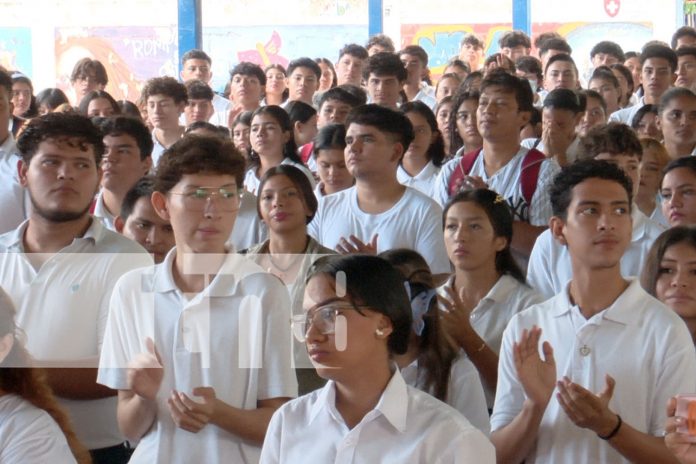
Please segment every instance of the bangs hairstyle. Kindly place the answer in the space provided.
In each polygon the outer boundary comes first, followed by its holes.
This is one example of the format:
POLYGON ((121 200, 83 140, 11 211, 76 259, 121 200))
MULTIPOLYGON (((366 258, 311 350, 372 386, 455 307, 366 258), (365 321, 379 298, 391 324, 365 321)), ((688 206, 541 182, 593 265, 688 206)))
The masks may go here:
POLYGON ((692 226, 676 226, 663 232, 653 243, 648 253, 640 278, 641 284, 645 291, 656 298, 656 283, 662 273, 662 268, 661 263, 667 250, 672 246, 677 244, 684 243, 690 246, 691 248, 696 249, 696 228, 692 226))
POLYGON ((196 174, 219 175, 229 175, 234 177, 238 189, 242 189, 244 176, 245 160, 230 140, 215 136, 205 136, 190 134, 178 141, 163 153, 157 165, 154 183, 154 190, 166 194, 181 180, 184 175, 196 174))
POLYGON ((291 101, 286 105, 285 110, 288 114, 292 127, 298 122, 303 124, 307 123, 311 118, 317 115, 317 110, 312 106, 306 103, 296 100, 298 101, 291 101))
POLYGON ((619 167, 614 164, 603 160, 588 159, 577 161, 563 168, 555 177, 549 191, 553 216, 566 220, 568 208, 572 200, 573 190, 575 186, 588 179, 594 178, 612 181, 616 182, 622 186, 626 192, 629 206, 629 213, 632 208, 632 181, 619 167))
POLYGON ((115 114, 120 114, 121 110, 114 98, 107 92, 102 90, 94 90, 86 94, 82 99, 79 104, 79 112, 84 115, 88 116, 89 105, 93 100, 100 99, 104 99, 108 101, 112 108, 115 114))
POLYGON ((154 189, 154 176, 144 176, 136 182, 136 183, 126 194, 123 200, 119 216, 125 221, 132 213, 138 200, 141 198, 147 198, 148 203, 154 189))
POLYGON ((24 125, 24 128, 17 142, 17 147, 21 154, 23 162, 28 165, 38 150, 40 144, 45 141, 64 141, 72 144, 76 141, 76 146, 82 151, 86 151, 89 145, 93 148, 96 165, 98 168, 105 150, 102 133, 94 126, 89 118, 80 114, 69 112, 55 112, 34 118, 24 125))
POLYGON ((352 124, 371 126, 376 128, 381 132, 386 133, 394 137, 394 141, 401 144, 405 153, 414 138, 414 133, 412 125, 410 121, 403 113, 375 104, 366 104, 358 107, 351 111, 347 118, 345 125, 347 129, 352 124))
POLYGON ((443 230, 445 230, 447 214, 450 208, 459 203, 472 202, 484 210, 493 228, 495 236, 505 238, 507 242, 504 249, 496 253, 495 264, 497 272, 503 275, 509 275, 521 283, 526 284, 524 273, 516 262, 512 255, 511 247, 513 232, 513 215, 509 205, 498 193, 488 189, 478 189, 459 192, 448 201, 444 208, 442 218, 443 230))
POLYGON ((69 102, 68 98, 62 90, 57 88, 48 88, 43 90, 36 95, 36 102, 37 108, 44 106, 50 113, 54 110, 59 106, 63 104, 68 104, 69 102))
POLYGON ((659 115, 662 115, 665 110, 670 104, 673 101, 678 98, 684 98, 692 100, 696 100, 696 94, 687 88, 681 87, 672 87, 665 92, 660 99, 659 105, 657 109, 659 115))
POLYGON ((528 112, 532 111, 534 98, 532 90, 527 81, 509 73, 504 70, 497 68, 488 73, 481 83, 480 93, 482 94, 488 87, 499 87, 505 92, 514 94, 515 96, 519 111, 528 112))
MULTIPOLYGON (((269 105, 258 108, 252 113, 252 123, 255 116, 267 115, 271 116, 280 127, 282 132, 288 132, 290 135, 288 140, 284 146, 283 153, 283 157, 287 158, 296 163, 302 164, 302 161, 297 153, 297 148, 298 148, 294 139, 294 132, 292 123, 288 114, 282 107, 275 105, 269 105)), ((258 155, 252 149, 252 153, 258 161, 258 155)))
POLYGON ((689 156, 685 156, 669 161, 667 165, 663 170, 660 185, 662 184, 666 175, 671 171, 675 169, 683 168, 689 170, 691 173, 691 175, 696 177, 696 157, 689 156))
POLYGON ((639 108, 636 112, 631 122, 631 126, 633 129, 637 129, 642 121, 643 117, 648 114, 652 114, 657 117, 659 113, 658 106, 651 104, 646 104, 639 108))
POLYGON ((651 149, 655 151, 656 156, 658 165, 658 172, 661 172, 664 168, 670 161, 669 155, 663 144, 659 141, 653 138, 645 137, 639 139, 644 152, 651 149))
POLYGON ((306 224, 310 223, 316 213, 318 206, 318 201, 310 183, 306 175, 299 169, 294 166, 282 164, 271 168, 262 176, 258 189, 257 206, 257 213, 259 218, 262 218, 260 206, 263 195, 263 189, 268 180, 277 176, 286 176, 300 193, 304 204, 312 214, 306 218, 306 224))
POLYGON ((258 65, 254 63, 248 62, 241 62, 234 67, 230 72, 230 80, 233 80, 236 75, 239 75, 251 77, 256 77, 262 87, 266 85, 267 78, 264 70, 258 65))
POLYGON ((141 98, 146 102, 149 97, 156 95, 161 95, 167 97, 172 98, 176 104, 188 102, 187 90, 185 86, 174 78, 166 76, 167 77, 158 77, 149 79, 142 91, 141 98))
POLYGON ((363 79, 368 80, 371 74, 372 74, 378 77, 393 76, 402 84, 407 78, 407 71, 402 62, 398 54, 387 52, 380 52, 368 58, 367 63, 363 71, 363 79))
POLYGON ((154 145, 151 133, 142 121, 131 117, 123 116, 117 116, 110 118, 106 118, 102 120, 98 127, 104 137, 109 136, 117 136, 126 135, 131 137, 135 140, 140 152, 140 159, 143 160, 150 156, 154 145))
POLYGON ((393 330, 386 341, 390 354, 403 354, 407 351, 411 330, 412 319, 410 302, 404 286, 404 280, 401 274, 386 260, 377 256, 359 255, 329 255, 317 259, 308 270, 306 282, 318 275, 326 275, 336 281, 336 287, 345 287, 345 292, 349 300, 356 304, 368 306, 371 310, 385 316, 392 322, 393 330))
POLYGON ((335 101, 348 105, 352 108, 366 103, 366 98, 361 98, 346 89, 345 85, 333 87, 322 93, 319 102, 319 109, 321 109, 326 102, 335 101))
POLYGON ((75 65, 71 74, 70 80, 72 84, 77 80, 92 76, 93 76, 98 84, 105 86, 108 84, 108 76, 105 67, 100 61, 91 59, 86 57, 79 60, 75 65))
POLYGON ((206 100, 212 102, 214 95, 212 88, 208 84, 201 80, 193 79, 188 81, 184 84, 187 90, 187 95, 189 100, 206 100))
POLYGON ((414 113, 418 114, 425 119, 432 132, 436 135, 435 140, 429 144, 426 154, 427 158, 437 167, 441 167, 445 154, 443 135, 440 133, 435 115, 429 106, 420 101, 414 101, 405 103, 400 107, 400 111, 406 115, 409 113, 414 113))
POLYGON ((625 124, 617 122, 610 122, 610 123, 593 128, 580 141, 583 153, 583 158, 593 158, 602 153, 608 153, 614 155, 625 154, 637 156, 640 161, 642 158, 642 147, 635 131, 625 124))
POLYGON ((314 140, 313 151, 313 158, 317 158, 321 150, 326 150, 337 149, 343 151, 346 146, 345 138, 346 136, 346 129, 344 125, 340 124, 331 124, 323 127, 319 130, 314 140))

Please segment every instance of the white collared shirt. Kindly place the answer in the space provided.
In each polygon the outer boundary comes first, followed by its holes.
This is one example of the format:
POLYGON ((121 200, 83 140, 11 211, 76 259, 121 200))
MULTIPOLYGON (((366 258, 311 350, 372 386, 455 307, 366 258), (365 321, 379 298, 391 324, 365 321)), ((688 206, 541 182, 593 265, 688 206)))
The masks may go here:
POLYGON ((608 118, 608 122, 620 122, 630 126, 635 115, 641 107, 642 108, 645 104, 645 97, 640 97, 637 103, 631 106, 626 107, 618 110, 612 113, 608 118))
MULTIPOLYGON (((528 266, 527 278, 530 285, 545 298, 549 298, 563 290, 572 277, 572 266, 571 259, 567 246, 561 244, 553 238, 550 230, 545 230, 537 239, 531 253, 528 266)), ((621 272, 624 277, 635 277, 641 274, 645 260, 654 241, 666 229, 644 215, 634 204, 631 213, 633 226, 631 242, 621 259, 621 272)))
POLYGON ((403 185, 414 188, 424 194, 433 199, 435 199, 435 182, 440 169, 433 164, 430 160, 417 175, 411 176, 400 164, 397 169, 397 180, 403 185))
MULTIPOLYGON (((17 325, 27 334, 26 348, 34 358, 47 361, 96 359, 99 355, 109 309, 109 300, 114 284, 126 271, 151 264, 151 258, 140 245, 114 232, 107 230, 99 220, 94 219, 83 237, 75 238, 72 243, 49 258, 37 271, 23 251, 23 239, 29 220, 22 223, 19 228, 0 236, 0 285, 8 294, 15 305, 17 325)), ((59 403, 67 410, 80 440, 90 449, 113 446, 123 441, 116 422, 116 396, 93 400, 75 400, 59 399, 59 403)))
POLYGON ((155 135, 154 129, 152 132, 153 148, 151 156, 152 160, 151 172, 155 172, 158 163, 160 158, 167 148, 163 145, 162 145, 155 135))
POLYGON ((100 362, 98 382, 115 389, 128 390, 127 365, 137 354, 146 352, 145 337, 152 338, 162 359, 164 377, 157 396, 157 413, 154 425, 140 441, 129 463, 205 463, 223 460, 236 463, 256 463, 261 449, 210 423, 195 435, 175 426, 166 402, 173 388, 192 396, 192 389, 201 386, 214 387, 217 398, 236 408, 256 409, 258 400, 297 396, 297 383, 291 364, 290 304, 286 289, 280 280, 266 272, 244 256, 228 253, 221 268, 210 267, 215 276, 202 293, 185 295, 177 287, 172 273, 176 252, 174 247, 160 264, 128 273, 119 280, 114 289, 100 362))
POLYGON ((103 191, 99 191, 95 200, 95 205, 93 213, 93 216, 97 218, 102 221, 103 225, 108 229, 112 231, 116 232, 115 223, 116 216, 109 212, 104 202, 103 191))
POLYGON ((435 94, 435 90, 433 87, 422 81, 421 81, 420 85, 420 89, 412 101, 420 101, 428 106, 432 110, 434 111, 437 104, 437 100, 435 94))
POLYGON ((350 235, 354 235, 365 243, 369 243, 375 234, 379 234, 377 241, 377 252, 398 248, 408 248, 419 252, 425 259, 434 274, 449 273, 451 269, 445 249, 441 220, 442 210, 434 201, 413 188, 407 187, 401 198, 387 211, 377 214, 369 214, 362 211, 358 205, 357 186, 320 198, 317 212, 313 220, 308 226, 308 233, 324 246, 334 250, 343 236, 347 239, 350 235))
POLYGON ((349 429, 336 407, 336 385, 330 380, 325 387, 285 404, 275 412, 268 429, 261 457, 261 464, 286 463, 321 463, 354 464, 395 463, 403 464, 416 463, 439 464, 472 463, 483 464, 495 462, 495 451, 488 439, 455 410, 426 393, 407 385, 398 370, 393 375, 374 409, 366 414, 358 425, 349 429))
MULTIPOLYGON (((690 334, 679 316, 643 290, 638 281, 632 281, 625 291, 607 308, 589 319, 582 316, 579 308, 570 302, 567 289, 550 299, 516 315, 505 330, 501 352, 495 405, 490 426, 495 431, 510 423, 522 410, 525 395, 516 373, 513 358, 513 343, 520 340, 522 331, 536 325, 542 329, 539 351, 543 341, 548 341, 553 348, 558 380, 564 376, 594 393, 599 393, 606 388, 605 374, 609 374, 617 381, 608 408, 622 417, 623 422, 643 433, 662 437, 666 418, 664 410, 669 398, 679 392, 692 392, 696 390, 696 354, 690 334)), ((552 463, 594 464, 613 463, 629 463, 609 443, 598 438, 594 432, 574 425, 557 402, 555 389, 540 424, 535 446, 525 460, 529 464, 552 463)))
POLYGON ((18 175, 18 164, 20 159, 13 136, 10 133, 2 145, 0 145, 0 233, 4 233, 12 230, 19 226, 27 217, 27 213, 29 206, 28 194, 19 182, 18 175))
MULTIPOLYGON (((258 197, 259 194, 258 190, 261 180, 257 177, 255 168, 251 168, 246 171, 244 182, 244 188, 258 197)), ((303 164, 292 161, 291 159, 286 157, 282 160, 280 164, 285 165, 290 165, 295 167, 302 171, 308 179, 313 189, 316 183, 316 182, 310 170, 303 164)))
POLYGON ((257 198, 252 192, 244 191, 242 195, 240 207, 228 242, 235 251, 244 250, 267 239, 268 233, 265 223, 259 218, 257 208, 257 198))

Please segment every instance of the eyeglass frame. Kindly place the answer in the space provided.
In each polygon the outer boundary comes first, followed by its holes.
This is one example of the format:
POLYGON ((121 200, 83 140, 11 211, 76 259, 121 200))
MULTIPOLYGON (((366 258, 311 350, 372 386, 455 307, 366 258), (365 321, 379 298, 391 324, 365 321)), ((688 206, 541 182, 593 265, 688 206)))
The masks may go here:
POLYGON ((213 187, 197 187, 189 192, 178 192, 170 191, 169 194, 182 196, 185 203, 187 199, 196 202, 201 200, 201 208, 191 208, 190 205, 185 205, 189 211, 205 211, 207 204, 213 201, 213 197, 221 198, 223 206, 225 204, 224 200, 230 200, 230 198, 225 198, 223 194, 230 193, 234 193, 236 200, 236 207, 229 210, 221 208, 223 211, 230 212, 239 210, 244 192, 244 189, 238 188, 231 190, 224 187, 215 188, 213 187), (206 195, 205 198, 200 198, 193 196, 201 191, 206 191, 206 195))
POLYGON ((310 308, 302 314, 294 315, 290 319, 292 333, 295 339, 301 343, 305 343, 307 339, 307 334, 313 325, 322 335, 331 335, 335 334, 336 320, 338 315, 338 311, 342 309, 347 309, 354 310, 363 317, 367 316, 358 308, 368 308, 372 306, 356 304, 351 300, 347 300, 339 297, 335 297, 318 304, 310 308), (322 330, 313 323, 314 315, 318 314, 322 309, 337 305, 335 303, 342 303, 342 307, 334 309, 332 328, 327 330, 322 330), (296 328, 302 324, 306 324, 306 330, 301 337, 296 328), (312 314, 311 320, 308 316, 312 314))

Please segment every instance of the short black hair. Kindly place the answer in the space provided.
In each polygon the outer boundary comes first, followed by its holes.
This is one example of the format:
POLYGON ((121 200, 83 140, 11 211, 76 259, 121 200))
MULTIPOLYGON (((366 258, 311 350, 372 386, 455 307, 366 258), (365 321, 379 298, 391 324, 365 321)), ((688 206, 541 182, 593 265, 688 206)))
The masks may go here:
POLYGON ((467 75, 471 73, 471 69, 468 63, 466 63, 462 60, 457 57, 453 57, 455 58, 452 58, 446 63, 445 68, 450 67, 456 67, 461 69, 465 71, 467 75))
POLYGON ((690 156, 686 156, 677 158, 670 161, 662 171, 662 179, 659 184, 661 185, 665 175, 674 169, 683 168, 687 169, 691 171, 692 175, 696 176, 696 157, 690 156))
MULTIPOLYGON (((368 97, 366 91, 361 87, 351 84, 343 84, 336 87, 344 90, 348 93, 352 95, 357 103, 355 106, 363 105, 367 103, 368 97)), ((325 94, 329 92, 334 89, 330 89, 329 91, 325 92, 325 94)))
POLYGON ((620 45, 612 41, 600 41, 591 49, 590 54, 591 59, 596 55, 601 53, 609 55, 614 57, 620 62, 625 62, 625 55, 620 45))
POLYGON ((512 31, 509 31, 502 35, 498 42, 500 48, 514 48, 520 46, 522 46, 528 49, 531 48, 531 42, 530 38, 527 34, 522 31, 516 30, 512 31))
POLYGON ((106 118, 100 123, 99 128, 103 136, 114 136, 127 135, 131 137, 135 140, 140 152, 140 159, 143 160, 151 155, 154 145, 151 133, 145 124, 141 121, 132 117, 122 116, 117 116, 110 118, 106 118))
POLYGON ((614 74, 608 66, 599 66, 593 70, 592 74, 588 82, 588 86, 591 81, 595 79, 600 79, 605 80, 610 82, 612 86, 616 88, 620 88, 620 84, 618 80, 614 74))
POLYGON ((696 47, 690 46, 685 46, 676 50, 676 54, 678 58, 684 56, 692 56, 696 58, 696 47))
POLYGON ((494 69, 486 75, 481 84, 481 94, 486 88, 495 86, 502 88, 505 92, 514 93, 519 111, 524 111, 529 112, 533 107, 534 95, 527 81, 509 73, 501 69, 494 69))
POLYGON ((515 65, 516 69, 525 73, 532 73, 536 75, 539 80, 543 78, 543 71, 541 65, 541 61, 535 57, 525 55, 520 57, 516 60, 515 65))
POLYGON ((188 100, 186 87, 181 83, 170 76, 152 78, 147 81, 141 93, 141 97, 145 102, 150 97, 156 95, 161 95, 172 98, 176 104, 182 103, 187 103, 188 100))
POLYGON ((348 105, 354 107, 364 104, 366 100, 362 100, 355 95, 344 88, 344 86, 338 86, 329 89, 321 94, 318 107, 321 108, 328 100, 334 100, 348 105))
POLYGON ((307 123, 313 116, 317 115, 317 110, 312 106, 306 103, 299 101, 291 101, 286 105, 285 110, 288 114, 291 123, 293 127, 296 122, 307 123))
POLYGON ((638 109, 632 119, 630 124, 633 129, 637 129, 641 121, 646 114, 654 114, 656 117, 658 114, 658 106, 651 104, 645 104, 638 109))
POLYGON ((568 208, 572 200, 573 192, 573 188, 587 179, 594 178, 602 179, 616 182, 622 186, 627 193, 629 209, 631 208, 632 196, 632 181, 619 167, 614 164, 607 161, 591 159, 577 161, 562 168, 560 172, 555 176, 549 191, 553 215, 564 220, 567 218, 568 208))
POLYGON ((572 90, 563 88, 558 88, 549 92, 544 100, 543 105, 544 108, 548 108, 566 110, 570 111, 575 114, 583 112, 584 108, 576 92, 572 90))
POLYGON ((564 54, 571 55, 572 53, 572 49, 566 40, 562 38, 549 38, 541 43, 539 47, 539 56, 542 56, 550 50, 557 50, 563 52, 564 54))
POLYGON ((554 63, 558 61, 562 61, 571 63, 575 72, 577 78, 579 75, 578 69, 574 60, 569 54, 562 53, 552 56, 547 62, 544 71, 545 75, 550 66, 554 63))
POLYGON ((671 39, 671 48, 676 50, 678 40, 682 37, 691 37, 696 39, 696 28, 689 26, 682 26, 675 31, 671 39))
POLYGON ((365 49, 368 50, 374 46, 379 46, 385 49, 385 51, 394 52, 395 48, 393 40, 388 36, 384 34, 378 34, 369 38, 368 42, 365 46, 365 49))
MULTIPOLYGON (((283 157, 288 158, 295 163, 302 164, 302 161, 297 153, 297 148, 298 148, 294 139, 294 129, 287 112, 282 107, 275 105, 268 105, 255 110, 252 114, 252 121, 253 123, 253 118, 259 115, 270 115, 279 125, 282 132, 289 132, 290 136, 283 149, 283 157)), ((258 161, 258 154, 252 150, 252 155, 255 156, 250 167, 254 167, 258 161)))
POLYGON ((559 39, 564 40, 562 36, 557 32, 545 32, 540 34, 535 37, 533 42, 535 48, 540 49, 542 45, 546 40, 553 39, 559 39))
POLYGON ((474 34, 469 33, 465 35, 462 39, 460 43, 460 48, 466 45, 470 45, 478 49, 483 49, 485 45, 483 41, 479 37, 474 34))
POLYGON ((136 182, 136 183, 126 194, 122 202, 119 217, 125 222, 135 209, 136 202, 141 198, 145 197, 149 199, 154 191, 154 176, 144 176, 136 182))
POLYGON ((404 54, 411 55, 417 57, 424 67, 427 67, 428 63, 428 55, 424 48, 418 45, 409 45, 400 50, 398 53, 399 57, 404 54))
MULTIPOLYGON (((44 105, 49 111, 52 111, 59 106, 63 104, 69 103, 69 100, 63 91, 58 88, 48 88, 39 92, 36 96, 37 109, 44 105)), ((2 73, 0 73, 0 86, 3 86, 2 77, 2 73)))
POLYGON ((346 127, 341 124, 330 124, 321 128, 315 137, 313 147, 313 157, 316 159, 321 150, 326 150, 337 149, 344 150, 346 146, 345 138, 346 134, 346 127))
POLYGON ((682 97, 690 99, 696 99, 696 94, 688 88, 680 87, 671 87, 661 96, 658 108, 658 114, 661 115, 670 103, 674 100, 682 97))
POLYGON ((195 121, 186 127, 185 131, 185 135, 189 135, 192 132, 200 129, 205 130, 211 133, 224 139, 230 139, 230 130, 223 126, 219 126, 206 121, 195 121))
POLYGON ((395 76, 399 82, 404 82, 407 77, 407 72, 398 55, 388 52, 380 52, 369 57, 363 71, 363 77, 366 81, 372 73, 373 74, 378 77, 387 76, 395 76))
POLYGON ((318 208, 318 201, 307 176, 302 170, 294 166, 286 164, 281 164, 267 170, 262 177, 258 186, 257 207, 258 218, 262 218, 261 213, 261 205, 263 188, 270 178, 281 175, 286 176, 294 185, 300 193, 305 206, 309 209, 311 215, 306 217, 306 224, 310 223, 314 217, 318 208))
POLYGON ((343 47, 339 52, 339 60, 346 54, 363 60, 368 58, 368 52, 366 48, 358 44, 351 43, 353 44, 348 44, 343 47))
POLYGON ((230 72, 230 80, 232 80, 236 74, 237 75, 256 77, 259 82, 261 86, 265 86, 267 80, 266 75, 263 69, 258 65, 254 63, 248 62, 239 62, 230 72))
POLYGON ((644 47, 640 56, 641 67, 648 59, 655 58, 660 58, 665 59, 669 63, 672 72, 675 72, 678 66, 678 60, 676 52, 667 46, 659 44, 652 44, 644 47))
POLYGON ((315 73, 317 80, 321 78, 321 69, 317 63, 313 59, 306 57, 303 57, 292 60, 288 65, 287 74, 288 79, 295 69, 302 67, 309 69, 315 73))
POLYGON ((617 122, 611 122, 607 124, 592 128, 581 140, 584 157, 588 157, 593 158, 602 153, 635 155, 640 159, 642 159, 643 148, 637 135, 628 125, 617 122))
POLYGON ((99 166, 105 150, 102 133, 86 116, 71 112, 65 113, 55 112, 34 118, 24 125, 24 129, 17 141, 17 147, 25 164, 29 164, 36 153, 41 143, 48 140, 60 140, 71 141, 76 140, 80 149, 84 151, 88 146, 92 146, 94 153, 96 165, 99 166))
POLYGON ((89 104, 94 100, 99 99, 104 99, 108 101, 112 108, 115 114, 120 114, 120 108, 118 104, 114 98, 107 92, 103 90, 94 90, 87 93, 81 100, 78 107, 80 113, 88 117, 89 104))
POLYGON ((629 88, 628 91, 629 92, 628 99, 629 99, 633 92, 635 86, 632 73, 630 69, 621 63, 613 63, 608 66, 611 70, 615 70, 619 72, 626 80, 629 88))
POLYGON ((404 278, 390 263, 381 257, 364 255, 328 255, 320 258, 313 263, 307 273, 307 282, 314 277, 322 274, 338 280, 344 285, 347 297, 356 304, 368 306, 371 310, 384 315, 391 321, 393 329, 387 340, 388 351, 392 354, 402 354, 406 352, 410 338, 412 321, 411 305, 404 284, 404 278))
POLYGON ((403 113, 375 104, 368 104, 354 108, 348 116, 345 124, 347 128, 352 124, 364 125, 374 127, 380 131, 391 135, 402 145, 404 153, 408 148, 415 136, 411 122, 403 113))
POLYGON ((578 91, 578 95, 580 96, 581 100, 585 100, 583 105, 586 110, 587 108, 587 100, 590 98, 600 101, 600 105, 603 109, 603 110, 606 115, 607 108, 606 103, 602 95, 595 91, 590 89, 583 89, 578 91))
POLYGON ((182 66, 189 60, 195 59, 199 60, 203 60, 207 61, 209 65, 212 65, 212 61, 209 55, 203 51, 199 49, 193 49, 188 51, 182 56, 181 61, 182 66))
POLYGON ((193 79, 185 82, 185 86, 187 91, 188 100, 207 100, 212 102, 214 97, 214 93, 212 89, 208 84, 201 80, 193 79))

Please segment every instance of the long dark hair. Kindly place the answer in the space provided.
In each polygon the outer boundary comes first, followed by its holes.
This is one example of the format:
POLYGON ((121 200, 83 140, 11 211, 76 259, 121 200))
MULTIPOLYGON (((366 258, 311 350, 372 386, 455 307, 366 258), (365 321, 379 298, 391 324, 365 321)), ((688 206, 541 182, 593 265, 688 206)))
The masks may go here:
POLYGON ((661 263, 665 253, 672 246, 684 242, 696 250, 696 227, 690 226, 676 226, 665 231, 657 238, 651 247, 645 262, 641 276, 641 284, 646 292, 656 297, 656 284, 661 274, 661 263))
MULTIPOLYGON (((261 115, 270 115, 278 123, 281 128, 282 132, 288 132, 290 136, 283 149, 283 158, 287 158, 296 163, 303 164, 297 153, 297 146, 294 139, 294 131, 289 116, 285 110, 279 106, 275 105, 269 105, 256 109, 252 115, 252 122, 254 117, 261 115)), ((258 154, 252 148, 249 168, 257 168, 260 162, 258 154)))
MULTIPOLYGON (((447 398, 452 365, 458 355, 458 349, 449 342, 446 337, 440 321, 440 310, 437 304, 437 297, 433 297, 426 312, 422 317, 424 324, 418 343, 418 372, 417 387, 423 391, 432 392, 433 396, 444 402, 447 398)), ((423 292, 434 291, 433 279, 429 266, 423 257, 414 250, 406 249, 394 249, 378 254, 392 264, 403 276, 410 290, 412 304, 423 292), (406 275, 406 265, 411 275, 406 275)))
POLYGON ((460 91, 457 92, 453 98, 453 103, 449 121, 450 139, 450 151, 453 156, 464 144, 463 139, 459 133, 457 126, 457 116, 459 108, 464 102, 470 100, 478 102, 480 94, 476 91, 462 90, 460 86, 460 91))
POLYGON ((432 110, 425 103, 418 101, 412 101, 404 104, 400 107, 400 111, 405 114, 412 113, 418 114, 426 120, 432 132, 437 135, 436 139, 430 144, 426 153, 427 158, 437 167, 441 167, 445 154, 444 142, 442 133, 439 130, 435 116, 432 110))
POLYGON ((443 211, 443 229, 449 209, 455 204, 463 202, 473 202, 484 210, 493 228, 496 237, 502 237, 506 239, 507 243, 504 249, 496 253, 495 260, 495 265, 497 272, 501 275, 509 275, 517 280, 521 283, 526 284, 524 273, 514 259, 511 252, 511 246, 513 231, 513 216, 507 201, 494 191, 487 189, 477 189, 475 190, 463 191, 458 193, 449 200, 443 211))

